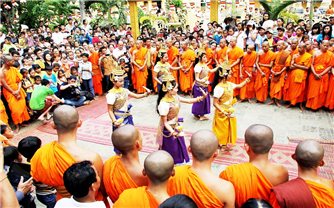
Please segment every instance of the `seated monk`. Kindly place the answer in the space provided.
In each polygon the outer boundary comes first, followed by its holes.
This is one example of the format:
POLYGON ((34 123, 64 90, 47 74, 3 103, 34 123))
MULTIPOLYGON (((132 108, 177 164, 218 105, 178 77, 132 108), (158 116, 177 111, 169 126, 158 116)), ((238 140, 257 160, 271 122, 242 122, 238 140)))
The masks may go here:
POLYGON ((333 181, 318 176, 319 167, 324 165, 324 149, 318 142, 311 140, 305 140, 307 141, 300 142, 296 148, 295 152, 291 157, 298 162, 298 177, 288 182, 273 187, 270 197, 270 202, 274 208, 302 208, 306 207, 313 208, 329 208, 334 206, 334 185, 333 181))
POLYGON ((175 176, 171 178, 168 184, 168 192, 170 195, 181 194, 187 195, 194 200, 198 207, 208 207, 212 208, 217 207, 235 207, 235 192, 233 186, 230 182, 221 179, 214 174, 211 169, 211 165, 217 155, 218 141, 213 132, 209 130, 200 130, 192 135, 190 142, 189 152, 191 152, 193 156, 193 161, 192 166, 184 165, 186 166, 179 166, 175 168, 175 176))
MULTIPOLYGON (((67 105, 61 105, 55 109, 53 116, 54 127, 57 131, 58 141, 54 141, 43 146, 35 153, 31 160, 31 175, 35 181, 43 183, 56 188, 57 190, 57 198, 58 200, 64 197, 70 197, 70 194, 66 190, 64 186, 63 175, 66 170, 73 164, 81 161, 88 160, 92 162, 98 173, 100 178, 102 177, 103 162, 99 154, 93 152, 79 147, 76 141, 76 136, 78 128, 81 126, 82 122, 79 118, 79 115, 76 109, 67 105)), ((103 197, 100 192, 96 199, 101 201, 103 197)))
POLYGON ((138 152, 142 149, 142 141, 138 130, 132 125, 126 125, 120 127, 113 132, 112 137, 112 142, 115 148, 120 151, 121 155, 117 155, 112 157, 105 162, 103 170, 103 182, 107 193, 110 198, 113 202, 117 201, 120 194, 125 190, 131 188, 136 188, 140 186, 147 186, 148 182, 147 177, 142 174, 143 167, 139 160, 139 156, 138 152))
POLYGON ((240 164, 232 165, 226 168, 220 175, 220 177, 233 183, 236 193, 236 208, 240 207, 250 198, 254 198, 263 199, 267 201, 269 200, 270 190, 274 186, 288 181, 288 172, 286 168, 281 165, 275 164, 269 161, 268 156, 269 156, 269 152, 273 144, 273 130, 267 126, 259 124, 249 126, 245 133, 245 148, 249 158, 249 162, 240 164))
POLYGON ((143 175, 147 176, 149 181, 147 186, 137 188, 133 188, 125 190, 119 197, 119 198, 115 203, 113 207, 115 208, 134 207, 145 207, 156 208, 164 201, 169 198, 167 191, 167 186, 168 180, 170 176, 174 175, 174 161, 171 155, 167 152, 163 150, 159 150, 148 155, 144 162, 143 175))

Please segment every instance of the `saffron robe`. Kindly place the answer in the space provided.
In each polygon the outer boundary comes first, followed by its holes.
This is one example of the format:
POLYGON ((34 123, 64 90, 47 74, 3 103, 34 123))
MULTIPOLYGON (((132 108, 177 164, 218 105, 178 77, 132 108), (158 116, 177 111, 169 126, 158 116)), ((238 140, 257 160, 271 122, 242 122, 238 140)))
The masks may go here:
POLYGON ((305 180, 313 196, 313 198, 317 208, 329 208, 333 207, 334 203, 334 190, 322 184, 317 183, 312 181, 306 180, 305 180))
MULTIPOLYGON (((141 70, 135 65, 133 65, 134 71, 135 81, 134 85, 134 89, 136 89, 137 93, 143 93, 147 91, 142 87, 145 86, 146 88, 146 83, 148 75, 147 66, 146 64, 142 70, 141 70)), ((139 49, 134 50, 133 55, 134 62, 138 64, 141 68, 144 65, 145 61, 148 51, 148 49, 144 47, 142 47, 139 49)))
MULTIPOLYGON (((316 78, 312 72, 308 77, 308 83, 307 98, 306 107, 316 110, 324 106, 329 85, 329 74, 327 73, 322 76, 321 79, 316 79, 316 78)), ((313 66, 316 73, 319 74, 323 72, 326 69, 331 66, 332 59, 334 58, 333 53, 329 51, 326 51, 326 52, 314 57, 314 61, 313 66)))
POLYGON ((152 194, 147 190, 147 186, 143 186, 143 187, 127 189, 121 194, 118 200, 114 203, 113 208, 130 208, 134 207, 151 208, 158 208, 159 204, 152 194))
MULTIPOLYGON (((287 91, 287 100, 293 105, 303 102, 305 99, 306 80, 308 72, 308 70, 296 69, 292 69, 290 73, 290 75, 286 81, 290 83, 288 85, 289 87, 287 91)), ((309 68, 311 65, 312 59, 312 55, 311 55, 307 53, 303 53, 305 54, 299 56, 295 59, 295 63, 299 65, 305 66, 309 68)))
MULTIPOLYGON (((284 84, 285 82, 286 70, 279 75, 272 75, 272 77, 270 85, 270 96, 273 100, 273 98, 280 100, 282 99, 283 93, 284 84)), ((288 51, 282 50, 284 51, 280 51, 276 52, 276 54, 273 69, 272 67, 272 71, 276 72, 280 72, 284 67, 288 67, 290 65, 291 59, 290 53, 288 51)))
POLYGON ((192 49, 188 48, 181 56, 181 64, 183 67, 190 68, 190 70, 186 73, 182 70, 180 70, 179 77, 179 83, 181 91, 187 93, 191 91, 194 79, 194 66, 193 62, 194 62, 196 58, 196 54, 195 53, 192 49), (192 64, 191 68, 190 66, 192 64))
MULTIPOLYGON (((14 124, 17 125, 29 120, 30 118, 27 108, 26 103, 26 99, 25 101, 26 94, 23 88, 21 87, 19 94, 20 94, 20 99, 16 99, 16 97, 10 92, 5 88, 3 86, 3 95, 5 98, 8 104, 8 106, 10 110, 12 119, 14 124)), ((4 78, 7 84, 12 90, 16 91, 18 88, 19 83, 22 81, 22 76, 18 70, 18 69, 14 67, 10 67, 9 69, 4 72, 4 78)))
MULTIPOLYGON (((205 51, 207 58, 208 63, 207 66, 211 69, 213 69, 213 64, 215 63, 214 60, 215 53, 214 52, 211 48, 207 48, 205 51)), ((210 83, 213 83, 215 75, 215 72, 212 72, 214 73, 209 72, 209 79, 208 79, 210 83)), ((208 91, 211 92, 212 90, 212 86, 210 85, 208 85, 208 91)))
MULTIPOLYGON (((47 144, 38 149, 31 160, 31 175, 35 181, 43 183, 47 185, 55 187, 57 191, 57 200, 58 200, 64 197, 69 198, 71 195, 67 191, 64 186, 63 175, 66 170, 73 164, 77 162, 73 156, 60 144, 56 141, 47 144)), ((95 200, 103 200, 102 194, 98 192, 95 200)))
POLYGON ((236 207, 241 207, 243 203, 244 203, 250 198, 254 198, 263 199, 267 201, 269 200, 269 197, 272 186, 271 182, 261 173, 261 171, 252 164, 248 162, 248 163, 237 164, 229 166, 223 171, 220 174, 220 178, 230 181, 233 184, 236 191, 236 207))
POLYGON ((226 54, 227 52, 228 47, 224 46, 226 47, 220 49, 220 50, 217 51, 216 56, 218 62, 221 63, 222 63, 226 60, 227 60, 226 54))
POLYGON ((8 125, 8 118, 5 107, 1 99, 0 100, 0 121, 8 125))
POLYGON ((329 78, 329 86, 327 94, 326 99, 324 106, 330 110, 333 110, 334 108, 334 74, 330 73, 329 78))
POLYGON ((244 55, 242 61, 242 67, 241 72, 243 76, 243 79, 240 79, 240 82, 242 82, 246 80, 246 78, 250 78, 250 82, 240 89, 240 95, 239 95, 241 100, 254 98, 255 96, 255 92, 254 87, 256 75, 253 71, 254 66, 256 61, 257 55, 255 51, 252 51, 250 54, 246 53, 244 55), (248 74, 252 75, 252 77, 248 77, 250 76, 248 74))
MULTIPOLYGON (((174 65, 173 63, 177 58, 179 55, 179 51, 175 46, 171 46, 167 52, 168 59, 168 63, 173 67, 177 67, 178 66, 178 62, 177 61, 174 65)), ((176 82, 178 83, 178 70, 171 70, 172 72, 172 74, 176 82)))
MULTIPOLYGON (((254 87, 256 96, 256 99, 260 102, 265 102, 268 96, 268 85, 270 73, 270 69, 271 68, 267 67, 260 66, 261 69, 264 74, 265 72, 265 76, 263 77, 261 73, 258 71, 257 71, 255 83, 254 87)), ((269 50, 269 51, 260 55, 259 56, 258 63, 261 64, 267 64, 269 65, 275 58, 275 53, 269 50)))
MULTIPOLYGON (((288 94, 289 84, 288 80, 290 80, 291 72, 291 71, 289 68, 286 72, 285 81, 283 89, 283 100, 286 101, 288 100, 288 94)), ((296 49, 290 52, 290 60, 289 67, 291 64, 291 60, 294 55, 299 53, 298 50, 298 48, 296 48, 296 49)))
POLYGON ((92 74, 93 72, 92 78, 94 90, 95 94, 101 95, 103 94, 102 87, 102 77, 103 77, 101 69, 100 71, 99 62, 99 54, 98 52, 94 52, 89 56, 88 60, 92 63, 92 74))
POLYGON ((119 156, 113 156, 108 160, 104 163, 103 174, 103 181, 105 189, 108 195, 113 202, 118 201, 116 200, 120 197, 119 196, 124 190, 132 188, 136 188, 138 187, 126 170, 121 161, 121 157, 119 156))
POLYGON ((172 196, 178 194, 184 194, 188 196, 194 200, 198 207, 214 208, 215 207, 220 208, 224 206, 224 204, 220 200, 203 182, 199 177, 191 168, 188 164, 183 166, 179 166, 175 167, 175 176, 170 178, 168 185, 168 194, 172 196))

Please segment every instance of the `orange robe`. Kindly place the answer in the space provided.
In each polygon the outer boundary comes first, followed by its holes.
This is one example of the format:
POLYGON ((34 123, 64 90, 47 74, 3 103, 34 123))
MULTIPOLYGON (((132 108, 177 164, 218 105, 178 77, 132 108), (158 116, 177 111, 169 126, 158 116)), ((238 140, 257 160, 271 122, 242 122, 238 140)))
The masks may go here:
POLYGON ((186 74, 184 71, 180 70, 179 79, 179 83, 181 91, 187 93, 191 91, 192 90, 192 86, 194 79, 194 63, 193 65, 192 63, 194 62, 196 58, 196 54, 195 53, 192 49, 188 48, 181 56, 181 65, 187 68, 189 68, 190 67, 191 63, 192 65, 190 69, 186 74))
MULTIPOLYGON (((286 101, 288 100, 288 94, 289 84, 288 80, 290 80, 291 72, 291 70, 290 69, 286 71, 285 81, 283 89, 283 100, 286 101)), ((290 60, 291 61, 291 60, 294 55, 299 53, 298 50, 298 49, 297 47, 294 51, 290 52, 290 60)), ((290 66, 291 62, 289 64, 290 66)))
POLYGON ((226 57, 226 55, 228 47, 224 46, 226 47, 220 49, 219 51, 218 49, 216 56, 217 56, 217 60, 219 63, 223 63, 225 61, 226 57))
MULTIPOLYGON (((227 51, 228 61, 230 65, 232 64, 239 59, 240 59, 243 57, 244 53, 242 49, 236 46, 233 48, 229 50, 231 51, 227 51)), ((239 76, 240 70, 240 63, 231 68, 232 74, 231 78, 227 81, 233 82, 231 83, 239 84, 240 82, 240 74, 239 76)), ((239 90, 234 90, 234 96, 240 95, 239 94, 239 90)))
MULTIPOLYGON (((270 96, 273 100, 273 98, 280 100, 282 99, 283 93, 283 89, 285 81, 286 71, 284 71, 284 72, 277 76, 272 75, 272 77, 270 85, 270 96)), ((288 67, 290 63, 291 59, 290 54, 288 51, 284 51, 284 50, 280 52, 276 52, 276 55, 273 68, 272 67, 272 71, 276 72, 280 72, 284 67, 288 67)))
POLYGON ((93 75, 92 78, 94 90, 95 94, 101 95, 103 94, 102 87, 102 78, 103 76, 101 71, 99 67, 99 53, 97 52, 93 52, 89 57, 89 59, 88 59, 92 64, 92 71, 93 75))
MULTIPOLYGON (((271 68, 267 67, 260 66, 261 69, 265 74, 264 78, 259 71, 257 71, 255 83, 254 87, 256 96, 256 99, 260 102, 265 102, 268 96, 268 85, 270 73, 270 69, 271 68)), ((275 58, 275 53, 269 50, 269 51, 260 55, 259 56, 258 63, 261 64, 270 64, 275 58)))
POLYGON ((119 196, 124 190, 132 188, 136 188, 138 187, 131 177, 127 172, 121 161, 121 157, 119 156, 113 156, 108 160, 104 163, 103 174, 103 180, 104 186, 108 195, 113 202, 118 201, 116 200, 120 197, 119 196))
POLYGON ((5 107, 1 99, 0 100, 0 121, 6 124, 8 124, 8 118, 5 107))
MULTIPOLYGON (((328 89, 329 85, 329 74, 327 73, 322 76, 321 79, 316 79, 313 73, 310 73, 309 77, 308 78, 308 83, 307 98, 306 107, 316 110, 324 106, 328 89)), ((314 58, 314 62, 313 64, 315 72, 318 74, 322 73, 324 70, 331 66, 331 62, 334 57, 332 52, 328 51, 325 53, 320 53, 322 54, 315 57, 314 58)))
MULTIPOLYGON (((14 124, 17 125, 29 120, 30 118, 27 108, 26 103, 26 99, 25 101, 26 94, 23 88, 21 87, 19 94, 20 94, 20 99, 16 99, 16 97, 5 88, 3 88, 3 94, 8 104, 11 114, 12 119, 14 124)), ((22 80, 22 76, 17 68, 13 67, 9 67, 11 68, 4 73, 4 78, 7 84, 11 89, 15 91, 18 89, 18 85, 22 80)))
POLYGON ((154 92, 158 92, 157 82, 153 77, 154 70, 154 66, 156 65, 157 61, 157 57, 159 53, 159 50, 158 50, 153 53, 152 54, 152 61, 154 64, 151 68, 152 72, 152 78, 153 88, 154 92))
POLYGON ((255 198, 267 200, 268 202, 272 186, 271 182, 262 174, 260 170, 250 163, 244 163, 242 164, 238 164, 229 166, 220 174, 220 178, 230 181, 233 184, 236 191, 236 207, 239 207, 250 198, 255 198))
MULTIPOLYGON (((179 50, 175 46, 171 46, 168 50, 167 53, 168 59, 168 63, 173 67, 177 67, 178 65, 177 61, 176 63, 172 65, 172 64, 179 55, 179 50)), ((174 77, 177 83, 178 83, 178 70, 171 70, 172 74, 174 77)))
MULTIPOLYGON (((299 69, 295 69, 291 70, 290 75, 286 81, 287 82, 289 82, 289 87, 287 91, 287 98, 293 106, 294 104, 303 102, 305 99, 306 77, 307 78, 308 71, 303 70, 299 69)), ((309 68, 311 65, 312 59, 312 55, 311 55, 307 53, 303 53, 305 54, 301 55, 294 60, 296 64, 305 66, 309 68)))
MULTIPOLYGON (((55 187, 57 190, 57 200, 58 200, 64 197, 69 198, 70 194, 67 191, 64 186, 63 175, 66 170, 73 164, 77 162, 73 156, 65 150, 63 146, 56 141, 54 141, 45 145, 44 145, 36 152, 31 160, 31 175, 35 181, 43 183, 47 185, 55 187)), ((103 198, 102 194, 98 191, 96 199, 101 201, 103 198)))
POLYGON ((70 166, 76 162, 72 155, 65 150, 58 142, 54 141, 41 147, 35 154, 31 160, 31 176, 37 181, 48 185, 53 186, 57 189, 57 199, 70 196, 64 187, 63 174, 70 166), (59 187, 62 191, 58 191, 59 187))
MULTIPOLYGON (((148 75, 147 66, 146 64, 144 67, 144 69, 140 70, 139 69, 136 65, 133 65, 134 69, 134 73, 135 79, 134 89, 136 89, 137 93, 143 93, 147 91, 142 87, 145 86, 146 88, 146 83, 148 75)), ((148 49, 144 47, 141 47, 141 48, 134 51, 133 59, 138 65, 142 67, 145 61, 147 53, 148 53, 148 49)))
POLYGON ((208 188, 198 176, 191 168, 191 166, 186 165, 180 166, 175 167, 175 176, 171 178, 168 183, 168 194, 172 196, 178 194, 184 194, 188 196, 194 200, 198 207, 208 207, 212 208, 217 207, 223 207, 224 205, 214 193, 210 190, 208 188))
MULTIPOLYGON (((208 67, 211 69, 213 69, 214 59, 215 54, 213 50, 211 48, 207 48, 205 51, 207 58, 208 63, 208 67)), ((208 79, 210 83, 213 83, 215 75, 215 72, 211 73, 210 71, 209 74, 209 79, 208 79)), ((212 90, 212 86, 210 85, 208 85, 208 91, 211 92, 212 90)))
POLYGON ((327 94, 326 99, 324 106, 329 109, 332 110, 334 109, 334 74, 331 73, 329 76, 329 86, 327 94))
POLYGON ((143 187, 127 189, 121 194, 118 200, 114 203, 113 208, 130 208, 134 207, 151 208, 158 208, 159 204, 152 194, 147 190, 147 186, 143 186, 143 187))
POLYGON ((312 181, 306 180, 305 180, 313 196, 313 198, 317 208, 327 208, 333 207, 334 203, 334 190, 329 188, 329 187, 323 185, 312 181))
POLYGON ((242 66, 243 68, 241 70, 243 77, 243 79, 240 79, 240 82, 242 82, 247 78, 249 77, 248 74, 252 75, 251 79, 250 77, 250 82, 240 89, 240 95, 239 95, 241 100, 254 98, 255 97, 255 93, 254 88, 256 74, 253 71, 254 66, 256 61, 257 55, 255 51, 252 51, 250 54, 246 53, 244 55, 242 61, 242 66))

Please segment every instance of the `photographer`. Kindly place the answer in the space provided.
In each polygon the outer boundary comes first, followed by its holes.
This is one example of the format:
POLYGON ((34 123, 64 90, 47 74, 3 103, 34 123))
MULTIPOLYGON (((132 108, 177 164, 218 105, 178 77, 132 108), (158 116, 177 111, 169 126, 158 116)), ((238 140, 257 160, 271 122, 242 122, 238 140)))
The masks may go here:
POLYGON ((81 95, 81 92, 79 87, 77 86, 76 77, 72 75, 73 76, 71 76, 67 78, 67 82, 64 82, 60 87, 60 92, 61 96, 64 100, 65 101, 64 104, 70 105, 72 106, 79 107, 83 105, 89 104, 89 101, 86 101, 86 97, 81 95))

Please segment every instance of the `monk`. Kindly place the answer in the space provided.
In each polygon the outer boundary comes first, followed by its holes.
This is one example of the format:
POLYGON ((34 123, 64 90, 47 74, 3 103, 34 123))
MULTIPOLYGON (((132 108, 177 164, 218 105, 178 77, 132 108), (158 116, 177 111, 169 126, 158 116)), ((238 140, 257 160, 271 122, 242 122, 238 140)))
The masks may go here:
POLYGON ((269 152, 273 144, 273 132, 271 128, 267 126, 259 124, 254 124, 247 128, 245 135, 245 148, 249 158, 249 162, 245 163, 228 166, 220 175, 220 177, 233 183, 236 193, 236 207, 239 207, 250 198, 257 198, 269 201, 270 189, 274 186, 288 181, 288 172, 286 168, 281 165, 270 162, 268 156, 269 156, 269 152))
MULTIPOLYGON (((226 53, 227 53, 228 59, 232 73, 231 79, 227 80, 235 84, 239 84, 240 82, 240 68, 239 70, 241 59, 244 54, 243 49, 239 48, 236 44, 236 39, 237 38, 233 37, 230 39, 230 43, 229 48, 226 53)), ((239 90, 234 90, 234 96, 240 95, 239 94, 239 90)))
POLYGON ((115 203, 113 207, 115 208, 134 207, 145 207, 156 208, 169 197, 167 190, 167 184, 170 177, 174 175, 174 163, 173 159, 171 155, 165 151, 159 150, 148 155, 144 162, 143 175, 147 176, 149 180, 148 185, 143 187, 128 189, 123 192, 115 203))
POLYGON ((3 87, 3 94, 8 104, 11 113, 11 117, 16 128, 15 131, 18 132, 20 127, 24 122, 29 120, 30 118, 27 108, 26 103, 26 99, 25 101, 26 94, 24 90, 21 86, 22 86, 22 76, 17 69, 18 68, 13 67, 13 57, 6 55, 4 58, 4 63, 2 71, 4 77, 0 80, 3 87))
POLYGON ((277 47, 276 47, 278 51, 276 53, 274 62, 274 66, 271 70, 271 75, 270 92, 270 96, 271 100, 268 104, 270 105, 274 103, 276 104, 274 105, 280 106, 280 105, 279 101, 282 99, 283 93, 284 81, 285 83, 286 70, 290 63, 290 52, 286 50, 284 50, 285 46, 284 45, 284 41, 278 41, 277 43, 277 47))
POLYGON ((307 140, 299 143, 292 157, 298 163, 298 177, 290 181, 273 187, 270 197, 270 202, 274 208, 288 208, 321 207, 328 208, 333 207, 334 201, 334 182, 330 180, 318 176, 319 168, 325 164, 323 159, 324 157, 324 149, 319 143, 313 140, 307 140))
MULTIPOLYGON (((213 51, 210 47, 210 42, 208 40, 204 40, 203 44, 205 52, 207 59, 206 65, 210 68, 208 69, 212 69, 215 67, 213 67, 215 63, 215 51, 213 51)), ((212 91, 212 83, 214 82, 215 74, 215 72, 209 72, 209 78, 208 80, 211 84, 209 85, 208 86, 208 91, 210 92, 212 91)))
POLYGON ((180 69, 179 77, 179 81, 180 89, 183 93, 189 94, 192 89, 192 87, 194 79, 194 64, 196 57, 194 50, 193 50, 188 47, 188 43, 187 41, 183 41, 181 44, 182 48, 184 52, 182 53, 180 62, 180 66, 182 66, 184 67, 180 69))
MULTIPOLYGON (((174 46, 173 45, 173 41, 170 39, 169 38, 166 42, 166 44, 168 48, 167 52, 168 58, 168 63, 173 67, 178 67, 179 57, 178 59, 179 53, 179 49, 174 46)), ((179 84, 178 79, 178 71, 173 69, 172 74, 177 84, 178 82, 179 84)))
POLYGON ((333 62, 332 67, 329 77, 329 88, 327 93, 326 100, 324 106, 330 110, 333 110, 334 108, 334 59, 333 62))
POLYGON ((233 208, 235 201, 235 192, 232 183, 229 182, 218 177, 212 172, 211 167, 212 163, 217 156, 218 141, 214 133, 209 130, 200 130, 193 134, 190 141, 190 145, 188 149, 191 153, 193 157, 193 161, 191 166, 187 165, 175 167, 175 176, 171 178, 168 184, 168 193, 171 195, 184 194, 190 197, 194 200, 198 207, 208 207, 212 208, 217 207, 229 207, 233 208))
POLYGON ((303 112, 303 108, 302 104, 305 100, 306 79, 307 77, 308 71, 311 65, 312 61, 312 57, 313 56, 308 53, 306 53, 306 47, 304 43, 300 43, 298 47, 299 53, 294 55, 292 58, 290 69, 291 70, 290 75, 286 81, 287 82, 289 82, 289 87, 287 91, 287 98, 290 103, 287 107, 293 106, 299 103, 299 107, 303 112))
POLYGON ((263 42, 262 47, 263 52, 260 52, 257 57, 256 63, 257 73, 256 75, 254 87, 257 101, 261 103, 263 103, 267 100, 268 94, 268 89, 269 81, 270 71, 273 65, 275 58, 275 53, 270 50, 269 49, 269 44, 267 41, 263 42))
POLYGON ((240 89, 240 94, 239 96, 241 101, 248 99, 249 102, 251 102, 251 99, 255 97, 254 85, 255 81, 255 70, 257 55, 255 51, 255 46, 253 45, 248 45, 247 50, 248 51, 244 53, 244 55, 240 64, 240 73, 239 71, 240 77, 240 82, 244 82, 248 77, 251 80, 245 86, 240 89))
MULTIPOLYGON (((288 79, 289 81, 291 72, 290 67, 286 69, 285 81, 283 91, 283 99, 284 101, 288 101, 288 94, 289 82, 287 81, 288 79)), ((290 53, 290 62, 291 60, 291 59, 294 55, 299 53, 298 50, 298 40, 297 38, 293 38, 291 41, 291 44, 289 49, 288 50, 290 53)), ((291 62, 290 63, 291 65, 291 62)))
POLYGON ((102 79, 103 77, 102 72, 99 66, 99 59, 100 57, 98 52, 96 51, 95 50, 93 45, 89 45, 88 48, 90 55, 88 59, 92 64, 92 77, 94 90, 95 94, 101 95, 103 94, 102 85, 102 79))
POLYGON ((103 182, 107 193, 110 198, 113 202, 117 201, 118 197, 124 190, 132 188, 136 188, 142 186, 147 186, 148 182, 147 177, 142 174, 143 165, 139 162, 139 156, 138 152, 142 149, 142 142, 139 131, 132 125, 126 125, 120 127, 113 132, 112 137, 112 142, 115 148, 120 151, 121 155, 117 155, 112 157, 105 162, 103 170, 103 182))
POLYGON ((225 39, 221 39, 219 45, 220 49, 217 51, 216 56, 216 62, 222 65, 226 60, 227 62, 227 57, 226 55, 228 48, 226 45, 226 41, 225 39))
POLYGON ((146 87, 146 83, 148 75, 147 67, 148 53, 148 49, 144 47, 143 46, 143 41, 141 40, 137 40, 136 43, 136 49, 134 49, 132 56, 133 58, 132 63, 134 68, 133 69, 134 74, 135 78, 134 89, 135 89, 137 93, 142 93, 146 92, 145 88, 142 87, 146 87))
POLYGON ((326 39, 320 44, 320 50, 315 52, 314 53, 311 66, 311 73, 308 78, 308 83, 307 98, 306 107, 313 110, 317 110, 324 106, 329 85, 329 72, 332 66, 331 65, 332 60, 334 57, 332 52, 328 51, 329 43, 326 39))
MULTIPOLYGON (((82 122, 79 118, 79 115, 76 109, 67 105, 61 105, 55 109, 53 116, 54 128, 57 130, 58 140, 47 144, 41 147, 35 154, 31 160, 31 175, 35 181, 40 182, 55 187, 57 190, 57 199, 65 197, 70 197, 70 195, 66 190, 64 186, 63 177, 64 172, 74 163, 86 160, 92 161, 101 179, 102 177, 103 162, 99 154, 93 152, 93 151, 84 149, 78 146, 76 136, 78 128, 81 126, 82 122)), ((98 193, 97 200, 102 200, 101 192, 98 193)))
MULTIPOLYGON (((0 100, 0 123, 2 122, 8 125, 8 118, 5 107, 1 99, 0 100)), ((1 67, 0 72, 0 97, 2 93, 1 89, 2 85, 2 81, 4 78, 3 70, 1 67)))

